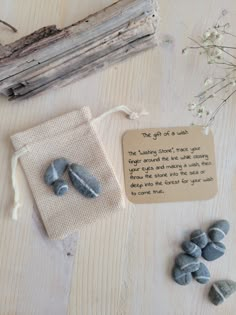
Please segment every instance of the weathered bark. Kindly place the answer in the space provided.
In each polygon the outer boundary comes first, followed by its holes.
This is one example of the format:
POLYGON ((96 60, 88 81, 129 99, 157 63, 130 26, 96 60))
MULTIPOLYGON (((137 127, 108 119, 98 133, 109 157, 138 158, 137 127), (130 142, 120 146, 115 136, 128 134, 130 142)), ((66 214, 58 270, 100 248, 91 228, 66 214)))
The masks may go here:
POLYGON ((158 16, 156 0, 122 0, 89 17, 70 26, 60 30, 53 26, 44 27, 28 36, 22 38, 11 44, 4 46, 0 46, 0 93, 6 95, 10 99, 21 99, 29 97, 45 90, 50 87, 66 85, 71 82, 85 77, 99 70, 109 66, 139 52, 155 46, 157 43, 157 36, 158 16))

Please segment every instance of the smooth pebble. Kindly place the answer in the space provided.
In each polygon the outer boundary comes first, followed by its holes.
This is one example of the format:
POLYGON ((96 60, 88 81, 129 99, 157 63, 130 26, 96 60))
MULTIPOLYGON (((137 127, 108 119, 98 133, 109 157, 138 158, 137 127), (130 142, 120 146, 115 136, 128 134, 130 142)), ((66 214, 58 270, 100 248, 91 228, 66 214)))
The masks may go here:
POLYGON ((195 258, 186 254, 182 253, 177 256, 175 261, 176 265, 180 268, 181 271, 188 272, 193 272, 199 269, 200 265, 200 262, 195 258))
POLYGON ((201 249, 205 247, 207 245, 208 241, 208 237, 206 233, 199 229, 197 230, 196 230, 192 232, 190 237, 192 242, 199 246, 201 249))
POLYGON ((224 255, 225 251, 226 248, 225 248, 224 244, 223 244, 219 242, 209 242, 207 246, 202 250, 202 257, 208 261, 212 261, 217 259, 224 255))
POLYGON ((54 160, 49 166, 46 171, 44 175, 44 180, 47 185, 51 185, 63 175, 68 165, 68 161, 67 160, 63 158, 59 158, 59 159, 54 160))
POLYGON ((195 280, 200 283, 203 284, 205 284, 209 282, 210 278, 210 273, 206 265, 201 262, 200 264, 200 268, 192 274, 195 280))
POLYGON ((230 226, 228 221, 226 220, 219 220, 211 226, 210 227, 208 230, 208 235, 210 239, 214 242, 216 242, 220 241, 226 236, 229 231, 230 226))
POLYGON ((210 289, 209 294, 209 298, 211 302, 215 305, 217 305, 222 304, 225 300, 227 298, 236 291, 236 282, 231 280, 221 280, 214 283, 213 284, 210 289))
POLYGON ((179 267, 175 266, 174 267, 172 271, 172 276, 175 282, 179 284, 180 285, 185 285, 189 284, 192 280, 192 274, 189 272, 185 273, 187 272, 182 271, 179 267))
POLYGON ((201 256, 202 252, 200 247, 194 243, 190 241, 184 241, 181 246, 184 251, 189 255, 194 257, 197 258, 201 256))
POLYGON ((67 183, 66 181, 62 179, 59 179, 54 182, 53 187, 54 193, 58 196, 63 196, 67 191, 68 193, 69 188, 67 183))
POLYGON ((98 197, 101 193, 101 188, 100 184, 96 178, 92 175, 90 173, 86 168, 81 165, 73 164, 72 163, 69 167, 68 172, 69 170, 69 176, 74 187, 84 196, 88 198, 94 198, 98 197))

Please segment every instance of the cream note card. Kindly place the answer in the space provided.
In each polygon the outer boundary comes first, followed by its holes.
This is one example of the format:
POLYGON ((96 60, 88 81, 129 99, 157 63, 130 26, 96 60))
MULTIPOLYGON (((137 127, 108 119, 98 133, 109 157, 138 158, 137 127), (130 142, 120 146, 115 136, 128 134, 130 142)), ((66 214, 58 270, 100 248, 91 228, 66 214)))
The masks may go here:
POLYGON ((125 133, 123 137, 123 151, 126 193, 129 200, 134 203, 152 203, 201 200, 209 199, 215 196, 217 192, 217 183, 214 148, 214 140, 211 131, 207 136, 203 131, 203 127, 188 127, 166 128, 151 129, 131 130, 125 133))

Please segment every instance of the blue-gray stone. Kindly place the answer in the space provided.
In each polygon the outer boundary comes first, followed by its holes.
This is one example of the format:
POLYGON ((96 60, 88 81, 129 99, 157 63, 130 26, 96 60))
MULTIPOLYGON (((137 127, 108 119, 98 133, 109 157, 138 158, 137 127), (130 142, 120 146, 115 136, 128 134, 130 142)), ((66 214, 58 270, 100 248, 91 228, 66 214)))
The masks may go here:
POLYGON ((200 268, 192 274, 195 280, 200 283, 203 284, 205 284, 209 282, 210 278, 210 273, 206 265, 201 262, 200 264, 200 268))
POLYGON ((62 179, 60 179, 56 180, 53 184, 53 188, 54 192, 57 196, 63 196, 67 191, 68 193, 69 188, 67 183, 66 181, 62 179))
POLYGON ((47 185, 51 185, 63 175, 68 165, 68 161, 67 160, 63 158, 59 158, 59 159, 54 160, 49 166, 46 171, 44 175, 44 180, 47 185))
POLYGON ((225 251, 226 248, 225 248, 224 244, 223 244, 219 242, 209 242, 206 247, 202 250, 202 257, 208 261, 212 261, 217 259, 224 255, 225 251))
POLYGON ((209 293, 209 298, 211 302, 215 305, 217 305, 222 304, 225 300, 226 299, 236 291, 236 282, 235 282, 231 280, 219 280, 221 281, 216 281, 211 287, 209 293))
POLYGON ((71 164, 68 169, 69 173, 69 176, 74 187, 84 196, 88 198, 94 198, 98 197, 101 193, 101 187, 99 181, 92 175, 90 173, 86 168, 81 165, 73 164, 71 164))
POLYGON ((182 248, 187 254, 196 258, 200 257, 202 253, 201 248, 197 245, 194 243, 190 241, 184 241, 182 244, 182 248))
POLYGON ((196 230, 192 232, 190 237, 191 241, 197 245, 202 249, 203 248, 207 245, 208 241, 208 238, 206 233, 199 229, 197 230, 196 230))
POLYGON ((185 272, 185 273, 189 272, 193 272, 199 269, 200 265, 200 262, 195 258, 186 254, 182 253, 177 256, 175 261, 176 265, 180 268, 180 270, 185 272))
POLYGON ((208 235, 210 239, 214 242, 217 242, 222 240, 227 234, 229 232, 230 226, 229 222, 226 220, 219 220, 211 226, 210 227, 208 230, 208 235))
POLYGON ((189 284, 192 280, 192 274, 189 272, 187 272, 187 273, 181 270, 180 269, 178 266, 174 266, 173 270, 172 271, 172 277, 176 283, 178 283, 180 285, 185 285, 189 284))

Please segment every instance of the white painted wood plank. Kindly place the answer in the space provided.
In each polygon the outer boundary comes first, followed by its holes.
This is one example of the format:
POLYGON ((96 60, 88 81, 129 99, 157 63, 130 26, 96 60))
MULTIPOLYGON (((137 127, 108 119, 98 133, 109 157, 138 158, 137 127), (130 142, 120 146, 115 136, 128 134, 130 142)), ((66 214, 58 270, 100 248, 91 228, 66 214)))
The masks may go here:
MULTIPOLYGON (((80 241, 75 261, 68 315, 75 315, 190 315, 233 315, 235 308, 235 297, 230 298, 223 306, 216 308, 207 302, 207 293, 210 285, 200 286, 196 282, 185 288, 175 285, 169 276, 174 256, 179 252, 179 244, 192 229, 200 227, 205 228, 217 218, 225 217, 230 220, 232 228, 225 242, 228 251, 223 258, 208 264, 212 275, 212 280, 227 278, 236 279, 235 263, 236 257, 234 246, 236 239, 234 228, 236 224, 235 205, 235 191, 236 187, 235 174, 236 165, 235 158, 235 98, 217 119, 214 129, 217 155, 217 165, 219 180, 219 193, 213 201, 203 202, 131 206, 123 213, 119 213, 80 232, 80 241)), ((116 105, 126 104, 134 108, 144 108, 151 112, 151 116, 141 121, 131 122, 124 120, 120 114, 106 120, 98 129, 119 177, 122 181, 122 166, 120 137, 127 128, 173 126, 190 123, 190 116, 184 107, 198 91, 203 80, 207 76, 208 70, 200 61, 199 56, 182 56, 181 50, 188 43, 187 36, 196 36, 214 22, 223 8, 229 10, 234 30, 236 9, 234 0, 165 1, 160 0, 162 36, 165 41, 160 48, 143 54, 101 73, 57 91, 51 91, 30 101, 25 101, 19 106, 10 106, 4 99, 0 99, 0 135, 1 147, 5 149, 0 151, 0 193, 1 199, 0 228, 1 232, 0 249, 1 315, 16 314, 16 302, 22 280, 19 273, 24 267, 32 239, 32 223, 31 218, 33 201, 21 170, 19 174, 22 181, 22 196, 25 204, 17 227, 8 219, 8 211, 12 197, 10 189, 9 168, 10 151, 9 136, 15 132, 84 105, 91 106, 93 112, 97 114, 116 105)), ((24 0, 24 7, 21 1, 0 0, 2 18, 19 27, 21 32, 18 36, 24 35, 41 26, 54 22, 59 25, 64 26, 106 6, 113 1, 91 0, 86 1, 78 0, 24 0)), ((2 43, 14 41, 17 35, 3 32, 1 27, 0 39, 2 43)), ((53 276, 53 271, 45 269, 46 259, 41 258, 40 272, 53 276)))
POLYGON ((67 313, 70 292, 74 258, 77 247, 78 235, 71 236, 62 241, 50 241, 47 236, 36 206, 34 205, 32 220, 32 235, 30 241, 29 247, 25 256, 24 263, 19 275, 20 275, 21 280, 19 284, 18 293, 16 297, 16 311, 18 315, 31 314, 39 315, 44 314, 54 314, 63 315, 67 313))

